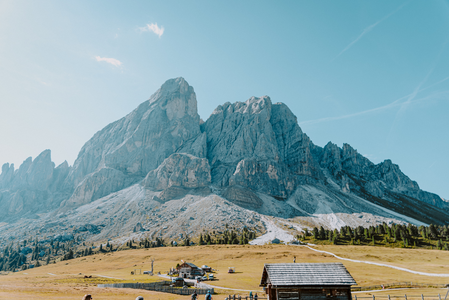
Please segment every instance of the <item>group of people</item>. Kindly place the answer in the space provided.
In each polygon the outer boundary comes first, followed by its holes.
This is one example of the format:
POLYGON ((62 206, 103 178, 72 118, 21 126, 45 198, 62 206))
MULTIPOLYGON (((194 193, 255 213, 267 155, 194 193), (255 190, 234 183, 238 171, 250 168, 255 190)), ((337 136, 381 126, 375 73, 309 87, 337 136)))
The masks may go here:
MULTIPOLYGON (((83 296, 82 300, 93 300, 93 298, 91 294, 87 294, 83 296)), ((134 300, 143 300, 145 299, 141 296, 139 296, 134 300)))
MULTIPOLYGON (((239 294, 238 296, 234 295, 233 296, 229 295, 230 296, 224 299, 227 300, 242 300, 242 298, 239 294)), ((253 297, 253 293, 251 291, 249 294, 249 298, 252 300, 258 300, 258 296, 256 292, 254 296, 253 297)))
MULTIPOLYGON (((209 290, 208 290, 206 295, 205 296, 205 300, 212 300, 212 296, 209 290)), ((195 290, 194 292, 191 296, 191 300, 198 300, 198 295, 195 290)))

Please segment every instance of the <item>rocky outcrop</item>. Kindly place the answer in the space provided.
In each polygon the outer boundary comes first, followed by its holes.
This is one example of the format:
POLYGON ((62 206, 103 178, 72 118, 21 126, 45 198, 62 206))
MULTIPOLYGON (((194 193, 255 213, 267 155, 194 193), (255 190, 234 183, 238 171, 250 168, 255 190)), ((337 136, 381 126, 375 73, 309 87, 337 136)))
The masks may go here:
POLYGON ((252 97, 245 102, 227 103, 216 108, 210 117, 201 127, 207 134, 207 156, 211 164, 212 172, 212 183, 221 187, 238 185, 269 194, 274 197, 285 198, 292 194, 298 183, 306 178, 324 178, 318 165, 313 159, 310 149, 311 142, 298 126, 296 118, 284 104, 272 104, 270 97, 265 96, 260 98, 252 97))
POLYGON ((148 173, 143 182, 144 186, 151 188, 152 190, 159 191, 163 190, 169 187, 195 188, 208 187, 211 181, 210 168, 208 160, 204 158, 200 158, 184 153, 175 153, 170 156, 156 169, 148 173))
POLYGON ((64 203, 67 206, 78 206, 89 203, 93 200, 98 199, 111 193, 111 191, 118 191, 136 182, 135 178, 126 175, 121 171, 111 168, 102 168, 99 170, 87 175, 84 179, 76 188, 69 200, 64 203))
POLYGON ((257 209, 262 207, 263 201, 253 192, 247 188, 239 186, 234 185, 226 188, 223 192, 222 196, 234 203, 240 206, 252 209, 257 209))
MULTIPOLYGON (((180 151, 200 157, 206 157, 206 140, 200 129, 200 120, 197 110, 197 100, 193 89, 182 77, 166 81, 159 90, 132 112, 125 117, 107 126, 92 137, 82 148, 65 184, 74 188, 75 194, 81 195, 75 199, 85 198, 84 202, 92 201, 102 196, 119 190, 141 180, 152 170, 156 169, 167 157, 176 152, 180 151), (106 173, 112 177, 104 178, 106 173)), ((73 204, 74 200, 66 203, 73 204)), ((80 203, 77 199, 75 203, 80 203)))
POLYGON ((285 199, 292 193, 293 193, 298 183, 296 176, 289 170, 285 164, 281 164, 271 160, 258 161, 254 159, 243 159, 238 164, 234 173, 229 180, 229 186, 235 186, 239 185, 252 190, 267 194, 279 199, 285 199))
POLYGON ((200 158, 189 154, 181 153, 175 153, 170 156, 156 169, 148 173, 148 174, 142 182, 144 186, 154 191, 163 191, 159 196, 160 199, 165 200, 173 199, 184 196, 186 194, 190 191, 194 193, 208 194, 210 191, 209 186, 211 182, 211 175, 209 163, 206 158, 200 158))
POLYGON ((55 164, 51 160, 51 150, 46 150, 33 160, 30 156, 20 166, 18 170, 14 170, 14 165, 4 164, 2 167, 2 172, 0 176, 0 220, 14 220, 23 217, 29 217, 33 218, 36 214, 48 211, 57 208, 63 199, 68 196, 65 190, 61 188, 61 184, 66 178, 70 168, 66 162, 55 168, 55 164))
POLYGON ((308 136, 304 134, 298 124, 296 117, 286 105, 282 103, 277 103, 272 105, 272 112, 270 120, 277 143, 277 145, 280 161, 281 162, 285 163, 292 172, 303 177, 314 179, 323 181, 324 177, 319 165, 315 160, 312 154, 313 144, 308 136))
POLYGON ((330 142, 323 148, 314 145, 313 153, 315 158, 320 164, 322 168, 328 170, 333 177, 333 180, 339 183, 343 192, 352 191, 363 197, 372 196, 390 201, 396 201, 387 195, 392 193, 397 194, 396 198, 404 195, 446 210, 449 209, 448 203, 443 200, 438 195, 421 190, 416 182, 412 180, 401 171, 398 165, 393 164, 391 160, 386 160, 376 165, 360 154, 348 144, 343 144, 342 149, 330 142))

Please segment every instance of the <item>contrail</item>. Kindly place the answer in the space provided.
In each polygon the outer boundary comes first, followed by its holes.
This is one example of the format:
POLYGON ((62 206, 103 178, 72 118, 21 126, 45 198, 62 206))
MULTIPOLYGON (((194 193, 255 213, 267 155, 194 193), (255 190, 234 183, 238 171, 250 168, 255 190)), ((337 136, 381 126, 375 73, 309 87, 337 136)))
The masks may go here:
POLYGON ((405 3, 399 7, 395 10, 383 18, 371 25, 365 28, 359 36, 342 50, 334 59, 338 57, 342 54, 349 49, 366 34, 379 24, 384 21, 397 12, 403 8, 407 3, 405 3))
MULTIPOLYGON (((380 111, 388 109, 402 105, 408 101, 410 103, 421 100, 425 99, 429 99, 429 97, 419 98, 412 102, 417 93, 427 90, 445 81, 449 80, 449 76, 425 88, 416 90, 416 89, 411 93, 383 106, 378 107, 358 112, 341 116, 331 117, 322 118, 313 120, 305 121, 299 123, 300 126, 320 123, 325 122, 340 120, 354 117, 366 114, 380 111), (406 102, 401 102, 401 100, 408 99, 406 102)), ((418 85, 419 88, 422 84, 418 85)))

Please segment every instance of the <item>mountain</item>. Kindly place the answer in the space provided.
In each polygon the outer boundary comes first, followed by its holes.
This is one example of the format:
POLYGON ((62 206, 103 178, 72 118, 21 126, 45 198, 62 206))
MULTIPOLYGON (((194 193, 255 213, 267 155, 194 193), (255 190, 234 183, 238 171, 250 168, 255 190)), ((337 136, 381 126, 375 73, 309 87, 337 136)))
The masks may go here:
POLYGON ((299 126, 296 117, 284 103, 273 103, 268 96, 252 97, 244 102, 226 103, 217 107, 204 123, 197 114, 197 102, 194 90, 182 77, 166 81, 160 89, 128 115, 97 132, 82 148, 73 166, 69 167, 66 161, 56 168, 47 149, 34 160, 29 158, 15 171, 14 165, 4 164, 0 178, 0 222, 3 234, 13 237, 21 231, 49 232, 58 230, 69 231, 89 223, 103 229, 96 237, 119 236, 131 231, 139 223, 140 227, 162 236, 177 236, 181 227, 185 234, 192 234, 203 227, 219 228, 229 223, 241 226, 260 226, 262 214, 282 219, 295 218, 312 223, 328 219, 327 227, 339 227, 352 220, 364 225, 389 220, 419 224, 449 224, 449 203, 437 195, 422 190, 389 159, 376 165, 347 144, 340 147, 330 142, 323 147, 315 145, 299 126))

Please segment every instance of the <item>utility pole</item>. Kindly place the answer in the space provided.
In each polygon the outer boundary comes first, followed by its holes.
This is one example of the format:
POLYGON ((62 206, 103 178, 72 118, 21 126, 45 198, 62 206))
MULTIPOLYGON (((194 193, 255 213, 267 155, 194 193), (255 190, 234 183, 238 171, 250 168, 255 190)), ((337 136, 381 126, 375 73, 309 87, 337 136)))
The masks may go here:
POLYGON ((155 260, 153 257, 151 260, 151 273, 149 274, 153 275, 153 264, 155 260))

